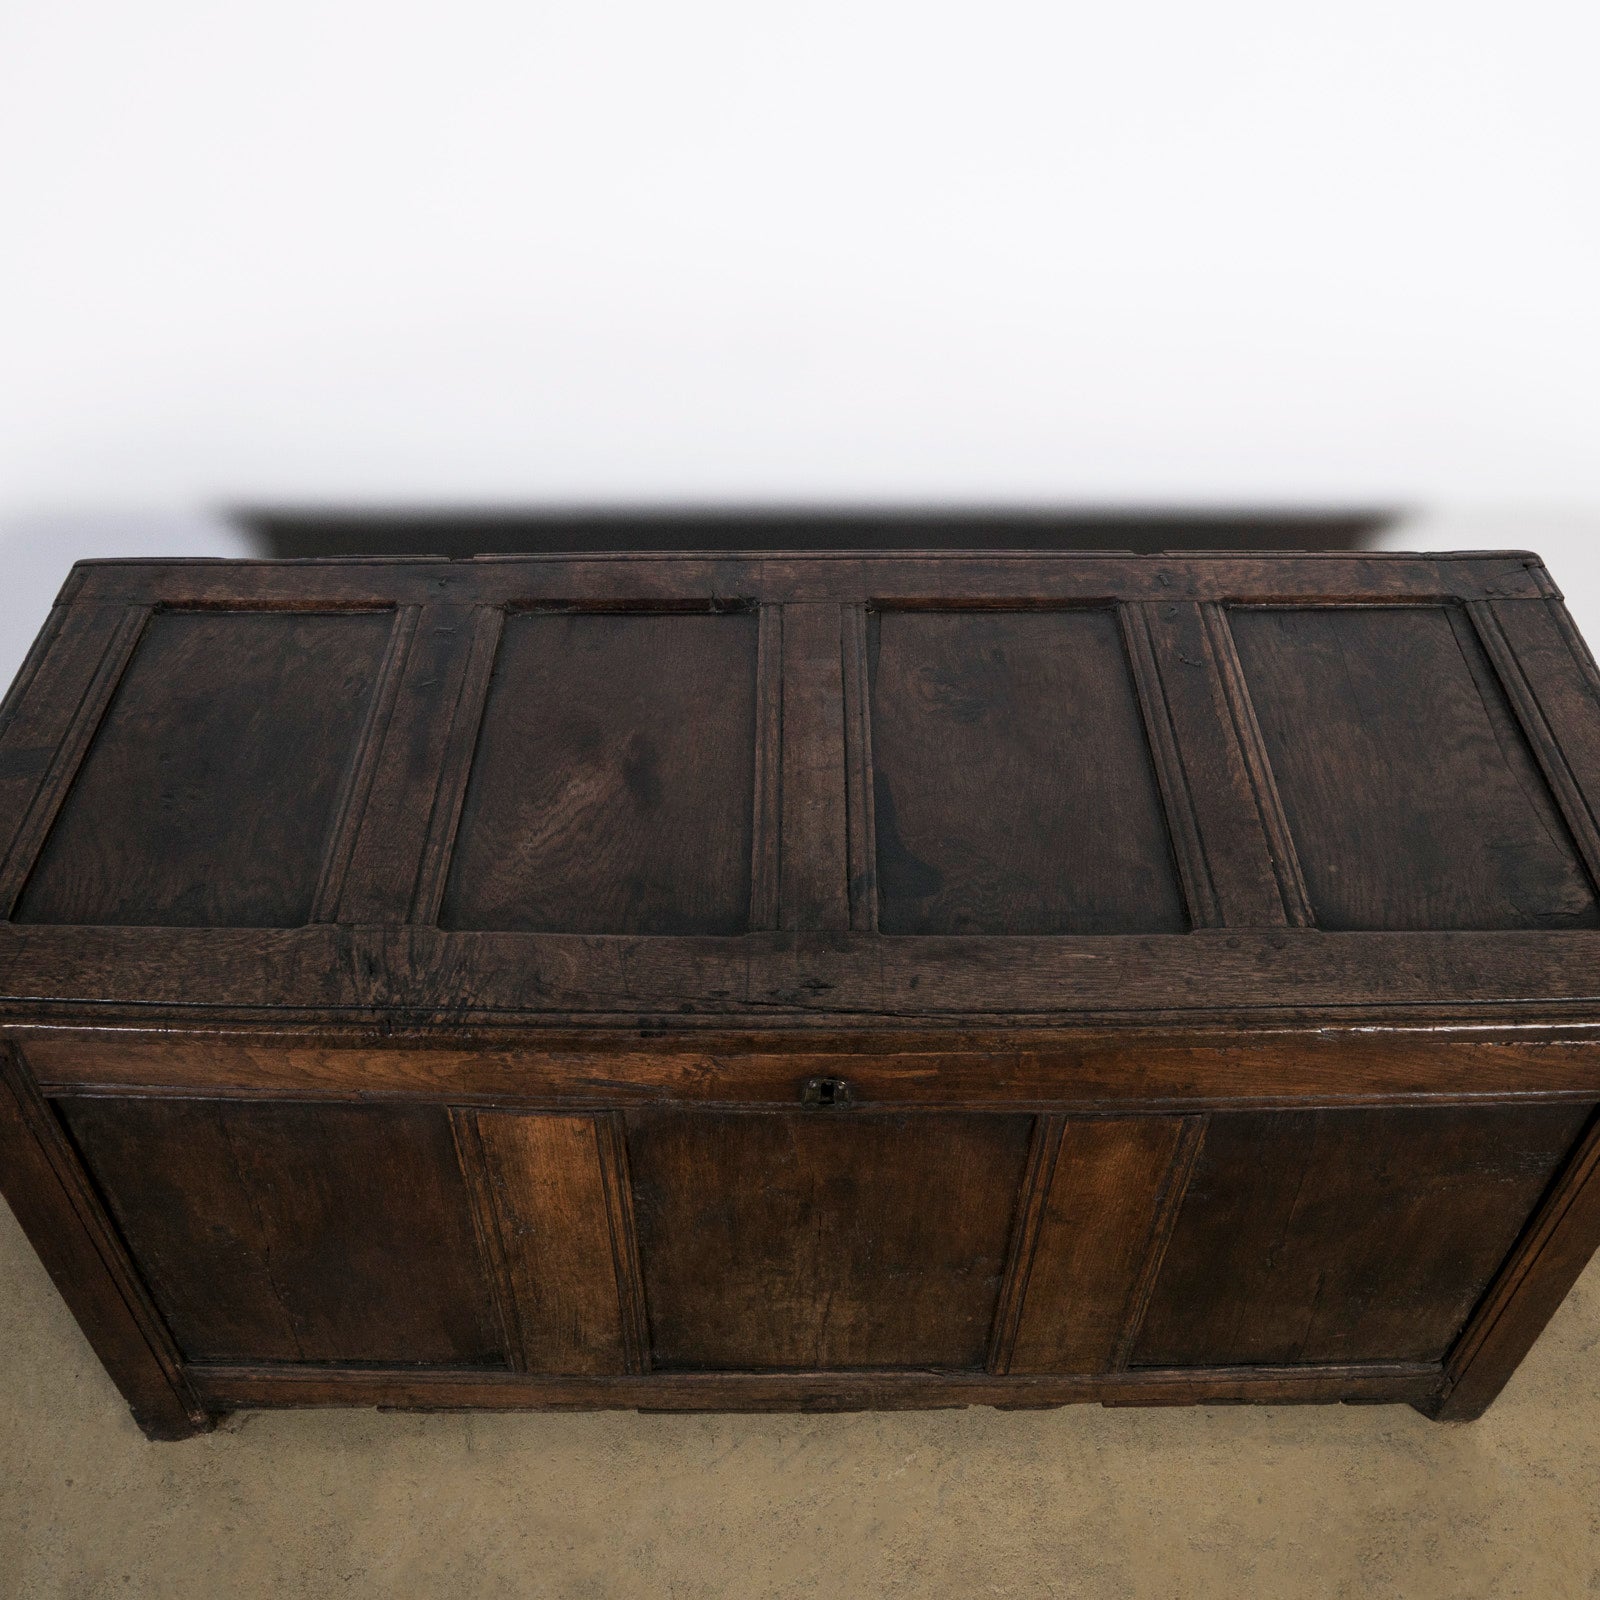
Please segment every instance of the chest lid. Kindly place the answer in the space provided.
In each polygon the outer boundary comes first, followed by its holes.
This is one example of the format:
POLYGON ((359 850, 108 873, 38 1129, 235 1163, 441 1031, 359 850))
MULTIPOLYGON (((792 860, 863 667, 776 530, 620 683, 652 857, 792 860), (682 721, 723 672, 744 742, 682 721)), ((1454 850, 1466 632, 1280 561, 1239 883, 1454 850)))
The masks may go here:
POLYGON ((1124 1017, 1587 1015, 1600 988, 1600 692, 1594 667, 1540 562, 1528 554, 1124 557, 1026 554, 551 557, 319 562, 108 562, 77 567, 0 716, 0 1003, 13 1018, 162 1011, 444 1020, 672 1021, 674 1026, 997 1025, 1124 1017))

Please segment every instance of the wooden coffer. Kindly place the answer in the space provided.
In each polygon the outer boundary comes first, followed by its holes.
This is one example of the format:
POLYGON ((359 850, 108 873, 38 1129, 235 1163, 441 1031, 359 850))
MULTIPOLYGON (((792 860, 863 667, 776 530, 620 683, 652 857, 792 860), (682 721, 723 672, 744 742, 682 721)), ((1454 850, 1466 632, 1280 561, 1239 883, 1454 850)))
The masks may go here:
POLYGON ((1440 1418, 1472 1418, 1499 1392, 1599 1240, 1600 679, 1539 560, 1527 554, 1149 557, 960 554, 81 564, 0 713, 0 1181, 23 1227, 148 1434, 183 1436, 237 1406, 738 1408, 1324 1400, 1406 1401, 1440 1418))

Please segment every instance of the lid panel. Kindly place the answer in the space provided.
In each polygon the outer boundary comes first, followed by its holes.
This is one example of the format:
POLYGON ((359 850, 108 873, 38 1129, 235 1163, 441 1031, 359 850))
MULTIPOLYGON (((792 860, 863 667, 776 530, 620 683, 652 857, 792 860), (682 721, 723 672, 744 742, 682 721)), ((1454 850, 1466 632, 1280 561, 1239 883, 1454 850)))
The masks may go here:
POLYGON ((697 935, 742 933, 749 927, 754 785, 757 619, 754 614, 524 613, 508 616, 492 677, 440 915, 440 926, 457 930, 697 935))
POLYGON ((1107 934, 1184 931, 1188 925, 1157 781, 1116 612, 1104 608, 1033 612, 884 611, 876 616, 872 637, 872 731, 880 930, 896 934, 1107 934))
POLYGON ((1593 928, 1600 920, 1595 894, 1560 812, 1468 618, 1453 606, 1233 609, 1231 627, 1318 927, 1330 930, 1593 928))
POLYGON ((392 611, 333 614, 232 611, 164 611, 151 616, 20 897, 13 920, 32 923, 167 926, 293 927, 309 920, 336 814, 394 621, 392 611))

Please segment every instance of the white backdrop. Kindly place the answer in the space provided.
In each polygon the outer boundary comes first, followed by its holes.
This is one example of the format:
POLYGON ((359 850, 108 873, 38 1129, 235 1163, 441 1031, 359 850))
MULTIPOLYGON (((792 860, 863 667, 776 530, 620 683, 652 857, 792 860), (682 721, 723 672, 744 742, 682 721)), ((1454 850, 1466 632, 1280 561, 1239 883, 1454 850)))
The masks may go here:
POLYGON ((551 4, 5 0, 0 15, 0 642, 8 675, 73 555, 239 549, 217 512, 236 503, 620 503, 679 501, 1405 505, 1415 514, 1390 543, 1542 547, 1591 636, 1600 636, 1600 403, 1600 14, 1574 0, 1489 5, 1440 0, 1100 5, 564 0, 551 4))

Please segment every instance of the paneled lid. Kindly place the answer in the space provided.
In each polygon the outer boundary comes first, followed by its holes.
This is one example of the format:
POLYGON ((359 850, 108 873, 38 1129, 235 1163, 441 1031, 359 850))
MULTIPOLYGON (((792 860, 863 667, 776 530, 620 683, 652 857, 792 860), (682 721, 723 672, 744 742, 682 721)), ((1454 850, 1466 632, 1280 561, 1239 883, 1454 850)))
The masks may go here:
POLYGON ((1600 704, 1595 669, 1536 556, 1133 556, 1024 553, 490 557, 470 561, 118 562, 79 565, 5 705, 1 730, 0 996, 13 1020, 191 1017, 465 1026, 903 1030, 1278 1017, 1599 1020, 1600 704))

